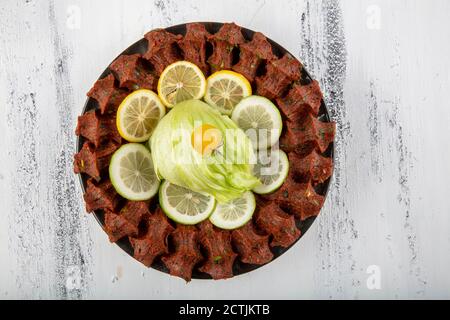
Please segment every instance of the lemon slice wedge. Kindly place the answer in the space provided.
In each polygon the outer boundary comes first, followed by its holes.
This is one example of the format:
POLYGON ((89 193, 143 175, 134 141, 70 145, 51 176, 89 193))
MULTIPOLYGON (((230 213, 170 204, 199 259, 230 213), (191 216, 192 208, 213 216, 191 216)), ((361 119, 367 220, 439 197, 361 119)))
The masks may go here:
POLYGON ((252 190, 258 194, 265 194, 272 193, 280 187, 287 178, 289 169, 289 163, 287 155, 282 150, 278 149, 276 150, 264 150, 259 152, 257 162, 253 168, 253 173, 262 183, 252 190))
POLYGON ((215 209, 209 218, 210 222, 219 228, 229 230, 238 228, 246 224, 252 217, 256 207, 256 203, 254 195, 251 191, 246 191, 248 192, 243 193, 241 197, 237 198, 225 203, 218 203, 215 209))
POLYGON ((252 89, 248 80, 242 74, 227 70, 222 70, 212 74, 207 80, 206 93, 204 99, 209 105, 219 110, 223 114, 230 115, 235 107, 242 99, 251 95, 252 93, 252 89))
POLYGON ((190 225, 196 224, 208 218, 215 207, 216 203, 215 199, 211 195, 195 192, 183 187, 171 183, 166 180, 161 184, 159 192, 159 199, 161 207, 168 217, 181 224, 190 225))
POLYGON ((156 94, 150 90, 144 89, 140 89, 129 94, 120 105, 117 112, 116 123, 119 134, 126 140, 130 142, 143 142, 149 139, 158 122, 165 114, 165 108, 156 94))
POLYGON ((252 142, 256 150, 265 149, 269 148, 278 142, 280 136, 282 131, 282 119, 279 110, 271 101, 264 97, 253 95, 240 101, 233 111, 231 118, 238 126, 246 132, 252 142))
POLYGON ((158 179, 154 170, 151 154, 147 148, 143 145, 138 143, 129 143, 120 147, 112 156, 109 168, 109 174, 112 184, 117 192, 126 199, 136 201, 147 200, 153 197, 158 191, 160 182, 158 179))
POLYGON ((193 63, 186 61, 178 61, 167 66, 161 74, 158 83, 158 94, 161 100, 166 106, 170 108, 183 101, 193 99, 200 99, 204 96, 206 88, 206 80, 201 70, 193 63))

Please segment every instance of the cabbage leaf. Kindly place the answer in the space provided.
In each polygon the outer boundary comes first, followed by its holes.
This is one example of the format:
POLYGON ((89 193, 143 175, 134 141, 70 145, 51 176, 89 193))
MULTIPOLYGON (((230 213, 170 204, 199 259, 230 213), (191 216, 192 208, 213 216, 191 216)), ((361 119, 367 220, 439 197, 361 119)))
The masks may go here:
POLYGON ((207 104, 199 100, 189 100, 178 104, 159 122, 149 141, 155 170, 160 179, 165 179, 174 184, 179 185, 198 192, 208 193, 215 197, 218 202, 225 202, 240 196, 261 183, 252 173, 252 167, 255 160, 255 156, 251 142, 244 132, 228 117, 221 114, 207 104), (193 132, 202 126, 217 129, 220 134, 220 143, 211 153, 203 154, 194 148, 192 136, 193 132))

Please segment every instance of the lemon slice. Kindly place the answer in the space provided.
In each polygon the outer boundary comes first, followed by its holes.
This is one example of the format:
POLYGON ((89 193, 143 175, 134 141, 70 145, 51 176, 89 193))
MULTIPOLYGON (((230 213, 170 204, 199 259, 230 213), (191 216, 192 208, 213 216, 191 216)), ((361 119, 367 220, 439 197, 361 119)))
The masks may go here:
POLYGON ((248 80, 242 74, 227 70, 222 70, 212 74, 207 80, 206 93, 204 98, 207 103, 217 109, 223 114, 230 115, 235 107, 242 99, 251 95, 252 93, 252 89, 248 80))
POLYGON ((117 192, 123 197, 129 200, 138 201, 151 199, 157 193, 160 182, 157 177, 154 169, 150 151, 144 145, 137 143, 128 143, 116 150, 111 159, 109 169, 109 174, 112 184, 117 192))
POLYGON ((281 150, 277 149, 278 150, 264 150, 259 152, 257 162, 253 167, 253 173, 262 183, 253 189, 254 192, 260 194, 265 194, 270 193, 278 189, 282 185, 286 178, 288 174, 289 167, 289 163, 287 155, 281 150))
POLYGON ((145 89, 141 89, 131 93, 123 100, 118 109, 117 114, 116 123, 119 134, 126 140, 130 142, 142 142, 148 140, 160 119, 165 115, 165 108, 156 94, 150 90, 145 89))
POLYGON ((282 129, 282 119, 279 110, 271 101, 264 97, 253 95, 252 96, 245 98, 238 103, 234 109, 231 118, 248 136, 256 149, 260 149, 269 148, 278 142, 282 129))
POLYGON ((206 88, 206 80, 201 70, 193 63, 186 61, 178 61, 167 66, 162 73, 158 82, 158 94, 164 104, 168 107, 172 107, 176 104, 186 100, 195 99, 200 99, 204 96, 206 88))
POLYGON ((159 200, 161 207, 168 217, 181 224, 190 225, 196 224, 208 218, 215 207, 216 203, 215 199, 211 195, 195 192, 183 187, 171 183, 165 180, 161 185, 159 192, 159 200))
POLYGON ((251 219, 253 214, 255 210, 256 204, 255 197, 251 191, 246 191, 241 197, 237 198, 225 203, 218 203, 210 218, 211 223, 220 228, 225 229, 235 229, 240 227, 244 225, 251 219))

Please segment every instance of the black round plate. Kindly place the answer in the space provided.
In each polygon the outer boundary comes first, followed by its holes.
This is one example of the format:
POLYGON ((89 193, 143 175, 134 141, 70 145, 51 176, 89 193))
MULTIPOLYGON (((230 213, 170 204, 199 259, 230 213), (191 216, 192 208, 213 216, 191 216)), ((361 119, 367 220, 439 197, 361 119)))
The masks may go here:
MULTIPOLYGON (((142 38, 123 51, 119 56, 124 54, 128 55, 137 53, 144 54, 147 50, 147 40, 142 38)), ((261 267, 263 265, 255 265, 245 264, 236 259, 233 269, 234 276, 246 273, 261 267)), ((301 236, 303 236, 315 220, 314 216, 301 222, 297 220, 297 226, 301 231, 301 236)), ((127 238, 123 238, 115 243, 132 257, 133 255, 133 249, 127 238)), ((274 41, 268 38, 268 41, 271 43, 274 54, 280 57, 289 52, 274 41)), ((186 30, 186 24, 180 24, 164 29, 172 33, 185 35, 186 30)), ((201 22, 211 34, 219 30, 223 23, 213 22, 201 22)), ((321 106, 319 113, 319 119, 325 122, 330 122, 330 116, 323 100, 321 106)), ((83 113, 97 108, 97 104, 95 100, 88 97, 83 108, 83 113)), ((316 192, 322 195, 326 196, 329 188, 330 179, 316 187, 316 192)), ((160 259, 156 259, 151 268, 167 273, 169 273, 167 269, 160 259)), ((274 247, 272 250, 274 257, 272 261, 280 256, 296 243, 298 240, 288 248, 274 247)), ((212 279, 208 274, 198 272, 195 268, 192 275, 192 279, 212 279)), ((102 210, 95 210, 94 215, 99 224, 104 227, 104 214, 102 210)), ((247 40, 251 40, 255 31, 242 27, 242 33, 247 40)), ((310 74, 303 68, 301 81, 305 83, 312 81, 310 74)), ((84 174, 80 174, 80 182, 84 193, 85 191, 88 176, 84 174)), ((77 137, 77 152, 80 151, 85 140, 82 136, 77 137)), ((334 143, 332 143, 325 154, 333 160, 334 147, 334 143)), ((109 68, 106 68, 98 79, 102 79, 110 73, 109 68)))

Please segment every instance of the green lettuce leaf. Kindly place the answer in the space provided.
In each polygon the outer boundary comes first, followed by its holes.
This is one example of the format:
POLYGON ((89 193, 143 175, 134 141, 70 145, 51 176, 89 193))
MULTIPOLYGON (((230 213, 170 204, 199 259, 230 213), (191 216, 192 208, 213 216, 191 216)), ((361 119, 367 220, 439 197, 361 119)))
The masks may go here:
POLYGON ((252 166, 255 160, 255 156, 251 142, 245 134, 229 117, 222 115, 216 110, 200 100, 189 100, 176 105, 159 123, 151 137, 150 144, 154 166, 159 179, 165 179, 172 183, 185 187, 194 191, 207 193, 212 195, 220 202, 225 202, 238 197, 243 193, 257 186, 261 183, 252 173, 252 166), (221 137, 221 144, 211 154, 203 155, 192 146, 192 132, 201 125, 209 125, 220 131, 221 137))

